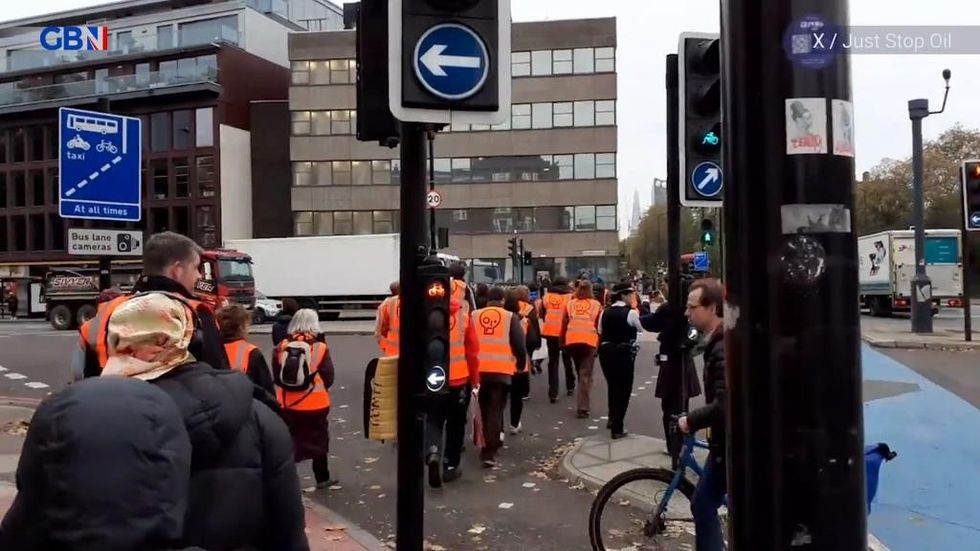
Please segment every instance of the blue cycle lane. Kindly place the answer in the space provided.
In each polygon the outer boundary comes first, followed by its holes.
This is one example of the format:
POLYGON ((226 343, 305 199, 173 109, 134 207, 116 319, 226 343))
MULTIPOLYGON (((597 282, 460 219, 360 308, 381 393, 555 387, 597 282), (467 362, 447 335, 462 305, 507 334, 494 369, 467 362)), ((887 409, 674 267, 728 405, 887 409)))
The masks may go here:
POLYGON ((862 350, 865 397, 865 443, 886 442, 899 454, 895 460, 883 466, 877 495, 869 520, 869 530, 892 551, 944 551, 958 549, 980 549, 980 410, 942 387, 921 376, 906 366, 864 345, 862 350))

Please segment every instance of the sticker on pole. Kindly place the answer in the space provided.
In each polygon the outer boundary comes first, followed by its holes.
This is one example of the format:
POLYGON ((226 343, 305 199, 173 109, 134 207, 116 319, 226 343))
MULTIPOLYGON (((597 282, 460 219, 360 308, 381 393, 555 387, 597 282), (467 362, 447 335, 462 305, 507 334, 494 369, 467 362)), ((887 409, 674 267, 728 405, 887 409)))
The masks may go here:
POLYGON ((827 138, 827 111, 825 98, 787 98, 785 102, 786 155, 813 154, 824 154, 828 153, 827 138))
POLYGON ((850 101, 835 99, 831 100, 833 135, 834 140, 833 151, 835 155, 850 157, 854 158, 855 154, 854 142, 853 105, 850 101))
POLYGON ((476 94, 483 86, 489 75, 489 55, 487 47, 482 38, 475 32, 466 26, 455 23, 446 23, 433 26, 422 35, 416 45, 413 57, 413 65, 415 74, 420 83, 431 93, 441 98, 451 100, 463 100, 476 94))
POLYGON ((835 56, 841 53, 843 49, 842 41, 844 36, 837 27, 818 15, 806 15, 795 21, 786 29, 783 40, 784 51, 788 59, 799 67, 807 69, 822 69, 834 61, 835 56))
POLYGON ((432 190, 427 193, 426 198, 426 203, 428 207, 434 209, 439 207, 442 202, 442 198, 440 193, 436 190, 432 190))
POLYGON ((723 190, 723 174, 721 169, 716 163, 709 161, 704 161, 695 166, 691 173, 691 183, 697 193, 705 197, 715 197, 723 190))

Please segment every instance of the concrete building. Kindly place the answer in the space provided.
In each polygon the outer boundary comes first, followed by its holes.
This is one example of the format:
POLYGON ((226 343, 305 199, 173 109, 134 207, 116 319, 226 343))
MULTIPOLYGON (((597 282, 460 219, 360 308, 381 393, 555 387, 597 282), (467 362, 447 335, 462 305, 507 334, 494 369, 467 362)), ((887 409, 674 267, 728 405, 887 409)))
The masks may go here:
MULTIPOLYGON (((435 181, 443 196, 443 205, 437 212, 437 225, 451 229, 449 251, 469 261, 474 281, 511 280, 514 266, 508 255, 507 240, 516 233, 534 256, 533 266, 524 267, 526 279, 541 273, 575 276, 587 270, 609 280, 618 270, 616 149, 617 145, 616 108, 615 18, 513 24, 512 38, 513 105, 510 119, 496 126, 454 124, 435 139, 435 181)), ((349 70, 355 56, 354 31, 292 33, 288 40, 293 82, 289 94, 291 183, 276 180, 275 174, 263 183, 269 196, 289 186, 291 228, 283 228, 280 216, 256 217, 255 237, 290 235, 340 235, 394 232, 398 230, 399 184, 398 151, 355 140, 355 84, 349 70)))
POLYGON ((205 247, 218 247, 224 238, 246 238, 252 235, 250 108, 252 102, 287 98, 289 84, 288 33, 305 29, 314 19, 318 26, 342 27, 342 10, 322 0, 131 0, 0 23, 0 160, 0 278, 18 280, 22 304, 37 307, 36 294, 39 281, 51 266, 78 267, 95 260, 69 256, 65 244, 68 227, 144 229, 147 233, 168 229, 188 234, 205 247), (109 99, 112 112, 143 119, 143 219, 137 223, 116 223, 62 219, 59 215, 57 108, 65 106, 95 110, 100 97, 109 99), (47 51, 40 44, 38 28, 87 24, 108 26, 108 51, 47 51))

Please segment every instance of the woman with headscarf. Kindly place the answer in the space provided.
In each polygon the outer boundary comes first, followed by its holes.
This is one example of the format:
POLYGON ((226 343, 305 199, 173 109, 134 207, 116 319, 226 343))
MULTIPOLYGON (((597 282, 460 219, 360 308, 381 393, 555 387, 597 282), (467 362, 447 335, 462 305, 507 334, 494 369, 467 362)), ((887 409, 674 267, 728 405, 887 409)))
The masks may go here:
POLYGON ((249 548, 272 551, 309 550, 304 529, 304 513, 289 433, 284 423, 274 411, 275 403, 268 405, 261 400, 272 400, 239 371, 219 370, 196 360, 188 350, 193 340, 202 338, 196 329, 196 314, 180 296, 161 292, 151 292, 135 296, 117 307, 108 321, 109 359, 102 376, 121 376, 149 381, 168 394, 180 411, 192 445, 192 458, 188 508, 185 518, 184 543, 215 551, 249 548))

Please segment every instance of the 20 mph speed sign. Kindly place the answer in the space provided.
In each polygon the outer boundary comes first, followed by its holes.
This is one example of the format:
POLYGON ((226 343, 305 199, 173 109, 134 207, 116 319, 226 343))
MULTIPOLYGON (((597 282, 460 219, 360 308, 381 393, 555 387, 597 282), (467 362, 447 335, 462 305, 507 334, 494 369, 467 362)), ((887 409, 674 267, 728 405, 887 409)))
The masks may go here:
POLYGON ((442 202, 442 198, 439 192, 435 190, 432 190, 427 193, 426 198, 426 203, 429 208, 438 208, 442 202))

